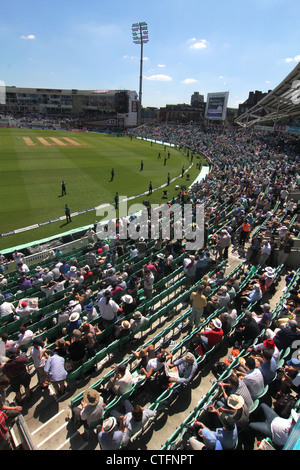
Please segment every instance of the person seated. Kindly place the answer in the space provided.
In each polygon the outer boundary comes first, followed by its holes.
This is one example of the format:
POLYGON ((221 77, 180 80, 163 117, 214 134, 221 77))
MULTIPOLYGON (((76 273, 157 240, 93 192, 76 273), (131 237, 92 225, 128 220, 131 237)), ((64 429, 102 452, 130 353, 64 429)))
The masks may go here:
POLYGON ((140 373, 145 375, 147 379, 157 372, 163 369, 166 361, 172 359, 172 354, 168 351, 163 349, 156 354, 154 346, 151 344, 137 353, 136 351, 131 351, 134 356, 138 359, 141 359, 141 366, 140 373))
POLYGON ((168 370, 165 371, 169 379, 170 384, 175 383, 186 385, 190 382, 196 373, 198 369, 198 365, 195 356, 191 353, 187 353, 183 357, 168 365, 168 370))
POLYGON ((132 374, 127 368, 125 364, 120 364, 115 367, 115 371, 114 375, 104 387, 105 390, 111 390, 115 395, 120 396, 124 395, 125 393, 129 391, 132 386, 133 382, 132 374))
POLYGON ((222 341, 223 336, 222 323, 219 318, 215 318, 208 324, 208 328, 204 329, 204 330, 197 333, 195 343, 195 350, 202 358, 205 352, 209 350, 214 346, 222 341))

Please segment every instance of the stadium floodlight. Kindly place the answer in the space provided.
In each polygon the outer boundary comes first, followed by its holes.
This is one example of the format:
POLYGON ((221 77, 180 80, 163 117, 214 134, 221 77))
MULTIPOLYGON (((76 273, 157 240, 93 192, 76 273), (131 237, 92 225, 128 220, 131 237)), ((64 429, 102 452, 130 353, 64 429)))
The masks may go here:
POLYGON ((143 45, 149 41, 148 30, 148 26, 146 22, 136 23, 132 24, 132 33, 133 43, 136 44, 141 45, 140 66, 140 76, 139 89, 138 112, 138 125, 140 125, 141 121, 142 98, 142 83, 143 61, 143 45))

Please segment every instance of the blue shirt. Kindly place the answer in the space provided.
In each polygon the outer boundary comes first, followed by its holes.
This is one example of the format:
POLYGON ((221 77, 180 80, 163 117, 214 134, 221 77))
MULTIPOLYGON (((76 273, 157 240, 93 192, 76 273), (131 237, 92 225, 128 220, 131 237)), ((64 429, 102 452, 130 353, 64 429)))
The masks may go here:
POLYGON ((174 364, 178 369, 179 378, 177 380, 178 383, 187 383, 192 379, 196 372, 198 368, 198 365, 196 359, 194 360, 193 364, 190 364, 186 362, 182 359, 180 359, 176 361, 175 360, 174 364))
POLYGON ((55 352, 54 355, 48 358, 46 364, 44 368, 44 370, 47 374, 48 375, 51 382, 57 382, 63 380, 65 380, 67 376, 67 373, 64 366, 65 364, 65 359, 57 354, 55 352))
POLYGON ((217 428, 215 432, 214 433, 218 441, 220 441, 221 445, 224 450, 230 450, 234 449, 237 443, 238 439, 238 434, 237 427, 235 424, 235 427, 233 431, 228 430, 224 428, 217 428))
POLYGON ((106 433, 101 431, 98 435, 98 440, 102 451, 103 450, 118 450, 122 441, 122 432, 120 431, 115 431, 112 433, 106 433))
POLYGON ((269 384, 274 378, 276 374, 277 368, 277 364, 275 359, 273 358, 268 362, 266 361, 261 364, 259 368, 263 376, 264 380, 264 385, 269 384))

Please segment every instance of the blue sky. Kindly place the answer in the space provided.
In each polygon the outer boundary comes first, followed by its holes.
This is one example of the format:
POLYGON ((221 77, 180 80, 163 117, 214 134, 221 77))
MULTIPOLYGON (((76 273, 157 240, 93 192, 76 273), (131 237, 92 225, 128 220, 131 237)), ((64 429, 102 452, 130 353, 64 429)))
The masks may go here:
POLYGON ((160 107, 168 104, 189 103, 194 90, 206 95, 211 92, 229 91, 229 106, 236 107, 248 97, 249 91, 260 90, 264 92, 277 86, 300 60, 300 0, 215 0, 210 2, 199 0, 112 0, 108 2, 101 0, 65 0, 59 1, 12 0, 2 3, 0 19, 0 79, 7 85, 90 90, 127 89, 139 91, 139 79, 140 47, 132 42, 131 25, 136 22, 147 22, 149 32, 149 43, 144 46, 143 79, 143 105, 160 107))

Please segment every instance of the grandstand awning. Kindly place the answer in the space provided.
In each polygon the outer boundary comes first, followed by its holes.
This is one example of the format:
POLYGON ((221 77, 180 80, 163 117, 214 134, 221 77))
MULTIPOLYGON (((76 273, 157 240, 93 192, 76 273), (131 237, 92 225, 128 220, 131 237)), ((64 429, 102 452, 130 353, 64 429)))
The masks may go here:
POLYGON ((298 63, 291 73, 273 90, 249 110, 240 116, 235 121, 236 123, 244 127, 248 127, 268 121, 272 121, 276 123, 283 118, 296 116, 300 115, 300 63, 298 63))

